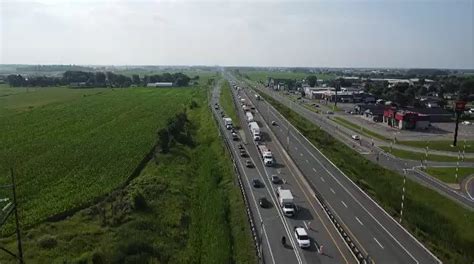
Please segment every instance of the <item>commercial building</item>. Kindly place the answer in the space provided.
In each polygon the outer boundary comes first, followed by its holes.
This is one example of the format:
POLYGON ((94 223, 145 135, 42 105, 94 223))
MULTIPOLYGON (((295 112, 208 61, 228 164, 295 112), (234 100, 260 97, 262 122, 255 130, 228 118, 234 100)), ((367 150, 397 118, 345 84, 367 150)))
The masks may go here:
POLYGON ((394 127, 400 129, 428 129, 430 125, 430 116, 425 114, 405 110, 401 110, 391 107, 387 107, 384 111, 383 118, 383 122, 389 126, 394 127))

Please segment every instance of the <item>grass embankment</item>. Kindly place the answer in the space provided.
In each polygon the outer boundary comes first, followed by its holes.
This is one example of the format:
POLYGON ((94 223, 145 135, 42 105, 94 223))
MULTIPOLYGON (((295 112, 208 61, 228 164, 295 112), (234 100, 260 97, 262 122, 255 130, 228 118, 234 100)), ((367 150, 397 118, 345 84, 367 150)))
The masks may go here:
MULTIPOLYGON (((407 179, 403 224, 412 233, 426 245, 441 259, 447 263, 471 263, 474 257, 474 212, 470 211, 430 189, 420 185, 413 181, 407 179)), ((390 214, 395 218, 399 218, 402 177, 395 173, 367 160, 358 153, 337 140, 327 133, 321 130, 311 122, 265 94, 259 93, 278 110, 318 148, 348 176, 371 196, 390 214)))
POLYGON ((466 153, 474 153, 474 140, 458 140, 457 145, 455 148, 450 145, 454 142, 446 140, 440 140, 438 141, 400 141, 396 143, 400 144, 419 148, 426 148, 428 145, 428 148, 434 150, 447 151, 456 152, 465 150, 466 153))
POLYGON ((386 141, 390 140, 389 139, 383 136, 363 127, 360 126, 340 117, 333 117, 332 120, 341 125, 347 128, 352 130, 357 133, 362 134, 368 137, 371 137, 386 141))
POLYGON ((474 174, 474 168, 466 167, 459 167, 457 174, 457 182, 455 177, 456 171, 456 167, 427 167, 424 171, 434 177, 446 183, 457 183, 461 182, 464 178, 472 174, 474 174))
MULTIPOLYGON (((395 156, 403 159, 418 160, 418 161, 425 160, 431 161, 448 162, 454 162, 459 161, 458 157, 452 156, 447 156, 431 154, 428 151, 428 157, 426 157, 426 154, 422 152, 416 152, 403 150, 395 148, 393 147, 390 151, 390 147, 386 146, 381 146, 380 148, 384 150, 385 152, 390 153, 395 156)), ((473 162, 474 160, 473 158, 466 158, 465 161, 473 162)))
POLYGON ((239 116, 236 111, 234 101, 231 93, 232 93, 230 85, 228 81, 222 81, 221 84, 222 84, 220 98, 219 97, 220 103, 220 105, 223 109, 226 114, 231 118, 235 128, 239 129, 240 120, 239 116))
MULTIPOLYGON (((125 188, 112 194, 101 203, 81 211, 62 221, 51 223, 44 223, 26 231, 24 235, 24 248, 27 262, 44 263, 217 263, 256 263, 256 257, 240 191, 233 181, 234 175, 229 157, 217 133, 215 123, 207 106, 205 88, 193 96, 199 106, 190 108, 186 111, 189 121, 182 135, 191 136, 193 144, 184 145, 175 142, 167 154, 157 153, 137 178, 133 179, 125 188)), ((14 235, 2 241, 11 251, 15 249, 14 235)), ((6 259, 2 256, 6 263, 14 263, 13 259, 6 259)), ((170 100, 176 96, 167 96, 162 100, 170 100)), ((112 161, 115 166, 119 166, 118 162, 112 161)))

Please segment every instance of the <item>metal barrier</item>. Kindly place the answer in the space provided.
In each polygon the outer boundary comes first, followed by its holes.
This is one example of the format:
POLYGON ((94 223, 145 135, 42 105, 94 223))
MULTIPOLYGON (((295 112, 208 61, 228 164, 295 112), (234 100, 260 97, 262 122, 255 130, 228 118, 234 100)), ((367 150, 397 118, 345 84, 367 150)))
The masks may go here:
POLYGON ((259 258, 259 263, 264 263, 263 252, 260 248, 260 244, 259 241, 261 241, 257 231, 256 226, 254 222, 253 214, 251 210, 247 195, 244 187, 240 170, 236 163, 234 155, 230 146, 227 138, 223 134, 223 128, 219 122, 218 117, 215 115, 218 114, 214 111, 210 101, 209 106, 213 116, 217 124, 218 128, 219 136, 224 142, 229 154, 232 161, 235 173, 237 176, 239 186, 244 202, 246 210, 248 220, 249 220, 250 227, 252 234, 258 258, 259 258))

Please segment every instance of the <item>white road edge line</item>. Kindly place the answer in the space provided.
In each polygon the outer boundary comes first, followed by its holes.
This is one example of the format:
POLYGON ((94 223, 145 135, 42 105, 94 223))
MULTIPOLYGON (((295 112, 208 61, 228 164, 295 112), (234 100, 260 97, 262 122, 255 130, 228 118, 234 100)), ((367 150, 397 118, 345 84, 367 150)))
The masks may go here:
MULTIPOLYGON (((279 114, 284 121, 285 121, 296 131, 315 149, 331 164, 341 173, 348 179, 350 183, 354 186, 368 199, 373 203, 385 214, 387 218, 391 219, 397 226, 407 234, 421 247, 430 255, 440 264, 443 262, 429 250, 417 239, 397 221, 392 217, 376 202, 356 184, 340 169, 329 159, 318 149, 298 130, 271 105, 269 106, 279 114)), ((402 246, 398 240, 396 240, 382 225, 382 227, 401 247, 414 259, 412 255, 407 251, 405 247, 402 246)), ((370 213, 372 218, 375 218, 370 213)), ((368 210, 364 207, 363 207, 366 211, 368 210)), ((376 220, 379 225, 381 224, 376 220)), ((419 262, 415 259, 416 263, 419 262)))

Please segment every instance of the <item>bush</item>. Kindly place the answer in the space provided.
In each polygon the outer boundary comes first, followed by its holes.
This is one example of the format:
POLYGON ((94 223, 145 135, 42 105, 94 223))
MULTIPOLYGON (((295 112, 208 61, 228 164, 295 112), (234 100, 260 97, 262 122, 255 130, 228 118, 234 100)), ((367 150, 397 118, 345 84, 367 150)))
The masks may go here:
POLYGON ((38 245, 42 248, 46 249, 50 249, 54 248, 57 244, 57 241, 55 237, 50 235, 44 235, 38 239, 38 245))
POLYGON ((142 193, 138 191, 135 191, 132 196, 134 207, 136 210, 140 210, 142 211, 148 209, 148 205, 146 200, 142 193))

